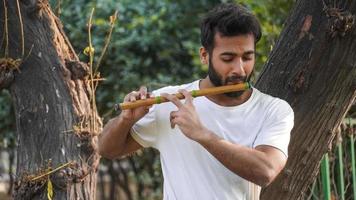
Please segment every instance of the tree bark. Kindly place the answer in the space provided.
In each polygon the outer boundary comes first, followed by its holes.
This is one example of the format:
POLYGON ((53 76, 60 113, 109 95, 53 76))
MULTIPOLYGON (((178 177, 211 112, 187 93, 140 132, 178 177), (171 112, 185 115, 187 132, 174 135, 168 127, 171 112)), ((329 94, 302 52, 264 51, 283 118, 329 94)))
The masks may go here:
POLYGON ((273 183, 262 191, 261 198, 267 200, 303 199, 307 189, 317 175, 321 158, 331 147, 331 143, 342 120, 355 98, 356 78, 356 30, 355 25, 356 1, 340 0, 327 1, 319 0, 301 0, 296 2, 295 6, 285 25, 280 37, 274 48, 255 86, 262 91, 286 100, 292 105, 295 113, 295 125, 291 134, 291 141, 289 147, 289 156, 286 166, 273 183))
POLYGON ((8 87, 11 93, 15 109, 18 144, 18 154, 16 181, 13 195, 15 199, 47 199, 47 185, 49 179, 53 183, 54 199, 95 199, 96 183, 96 171, 100 160, 96 150, 97 136, 100 131, 102 124, 95 107, 92 103, 94 93, 90 85, 88 76, 90 72, 88 65, 80 62, 64 33, 60 21, 52 12, 47 0, 2 0, 0 7, 0 17, 1 21, 0 32, 1 40, 0 59, 0 88, 8 87), (41 175, 66 163, 72 163, 57 171, 41 178, 35 179, 41 175), (19 59, 21 64, 17 68, 8 63, 12 60, 19 59), (22 51, 22 40, 21 27, 23 27, 24 37, 24 55, 22 51), (8 55, 5 54, 6 38, 8 38, 8 55), (7 17, 7 31, 5 24, 7 17))

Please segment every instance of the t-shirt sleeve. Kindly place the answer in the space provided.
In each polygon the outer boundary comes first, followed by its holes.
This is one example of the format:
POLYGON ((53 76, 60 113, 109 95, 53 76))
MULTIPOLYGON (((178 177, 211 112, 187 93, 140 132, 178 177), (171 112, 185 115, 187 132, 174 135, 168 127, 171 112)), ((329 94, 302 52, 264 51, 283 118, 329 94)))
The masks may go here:
POLYGON ((157 125, 155 113, 156 106, 154 106, 150 108, 149 112, 134 125, 131 129, 131 136, 140 144, 144 147, 155 147, 158 139, 157 125))
POLYGON ((262 128, 255 141, 253 146, 254 148, 260 145, 268 145, 276 148, 282 151, 288 158, 288 147, 290 139, 290 133, 294 125, 294 113, 292 109, 288 103, 282 100, 273 105, 262 128))

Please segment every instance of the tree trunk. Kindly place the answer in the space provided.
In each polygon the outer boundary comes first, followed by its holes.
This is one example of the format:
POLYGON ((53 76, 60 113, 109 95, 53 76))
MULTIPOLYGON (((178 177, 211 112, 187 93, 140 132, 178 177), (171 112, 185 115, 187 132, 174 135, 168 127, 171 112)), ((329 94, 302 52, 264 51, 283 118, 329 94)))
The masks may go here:
POLYGON ((317 175, 321 158, 330 149, 331 143, 342 120, 355 98, 356 78, 356 30, 355 26, 356 1, 340 0, 327 1, 319 0, 301 0, 296 2, 295 8, 286 23, 279 40, 275 46, 264 69, 257 82, 256 87, 262 91, 286 100, 292 105, 295 113, 295 125, 292 131, 291 141, 289 147, 289 158, 286 166, 273 183, 262 191, 261 199, 271 200, 302 199, 307 189, 317 175))
POLYGON ((50 180, 53 186, 54 199, 95 199, 96 181, 96 171, 100 160, 96 150, 97 136, 102 126, 95 107, 92 102, 94 93, 89 84, 90 67, 79 60, 64 33, 60 21, 52 12, 47 0, 2 0, 0 7, 0 17, 1 21, 0 32, 1 39, 0 44, 0 88, 9 87, 15 108, 18 144, 18 156, 16 182, 13 195, 15 199, 47 199, 48 191, 47 187, 50 180), (10 63, 14 60, 19 59, 20 66, 10 63), (49 171, 58 167, 62 167, 53 173, 49 171), (20 33, 23 26, 24 36, 20 33), (24 49, 23 46, 22 37, 24 39, 24 49), (50 172, 41 178, 46 172, 50 172))

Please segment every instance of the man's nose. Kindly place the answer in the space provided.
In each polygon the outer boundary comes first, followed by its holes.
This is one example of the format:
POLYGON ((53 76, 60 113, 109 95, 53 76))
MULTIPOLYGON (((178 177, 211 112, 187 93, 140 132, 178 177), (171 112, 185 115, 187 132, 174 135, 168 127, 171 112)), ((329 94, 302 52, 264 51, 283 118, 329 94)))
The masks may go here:
POLYGON ((232 69, 233 73, 235 73, 241 75, 245 75, 244 66, 244 64, 242 58, 239 58, 235 60, 237 61, 233 63, 233 71, 232 69))

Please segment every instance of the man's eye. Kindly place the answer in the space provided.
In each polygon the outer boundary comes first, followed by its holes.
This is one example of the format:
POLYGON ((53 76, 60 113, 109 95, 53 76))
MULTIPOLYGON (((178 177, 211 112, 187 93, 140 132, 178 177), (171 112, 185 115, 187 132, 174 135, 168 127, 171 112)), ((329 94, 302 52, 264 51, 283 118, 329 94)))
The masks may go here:
POLYGON ((243 60, 250 61, 248 60, 252 60, 252 57, 243 57, 243 60))
POLYGON ((234 59, 232 58, 223 58, 221 59, 225 62, 230 62, 234 59))

